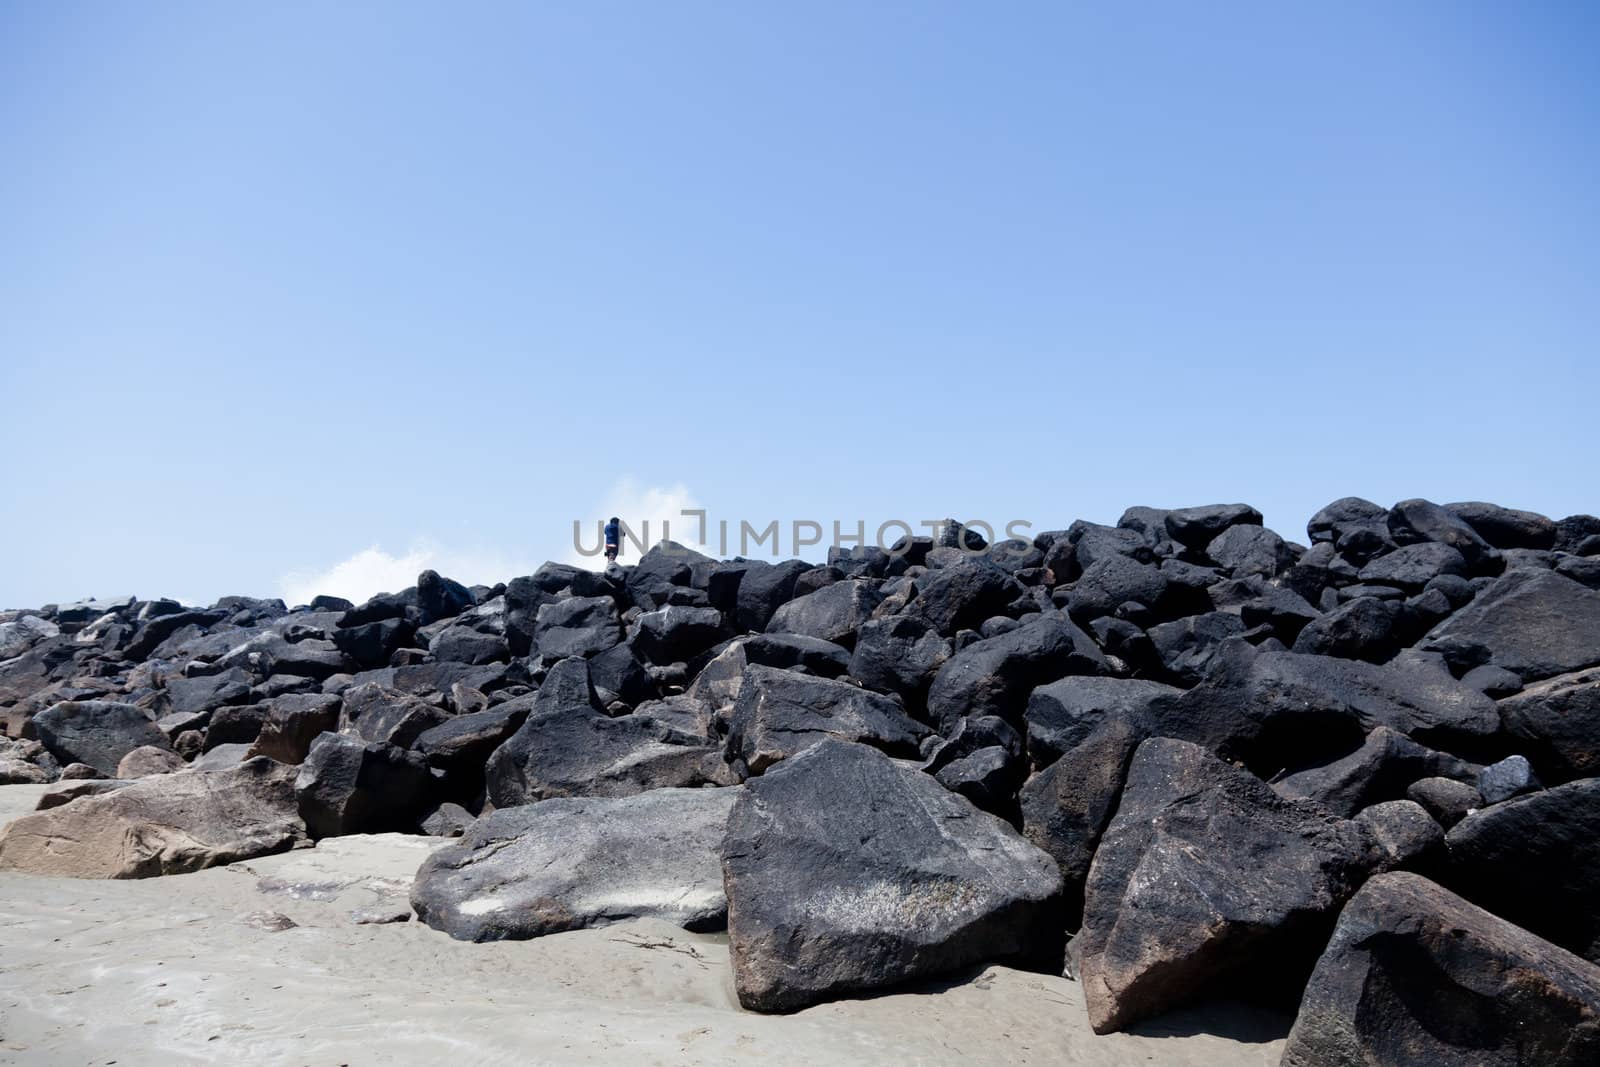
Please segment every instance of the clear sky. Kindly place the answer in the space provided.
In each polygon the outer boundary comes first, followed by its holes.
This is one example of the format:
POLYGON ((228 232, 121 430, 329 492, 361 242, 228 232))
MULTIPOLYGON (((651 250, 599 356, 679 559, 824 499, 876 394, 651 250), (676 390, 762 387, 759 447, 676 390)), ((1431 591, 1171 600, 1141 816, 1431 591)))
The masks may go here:
POLYGON ((0 422, 7 442, 0 510, 0 607, 108 595, 367 594, 428 563, 471 582, 503 579, 570 551, 572 519, 697 502, 717 521, 977 518, 1057 529, 1077 517, 1113 522, 1125 506, 1248 500, 1288 536, 1333 497, 1485 499, 1559 515, 1600 509, 1595 423, 1600 357, 1600 6, 1591 3, 1081 4, 100 3, 0 0, 0 422))

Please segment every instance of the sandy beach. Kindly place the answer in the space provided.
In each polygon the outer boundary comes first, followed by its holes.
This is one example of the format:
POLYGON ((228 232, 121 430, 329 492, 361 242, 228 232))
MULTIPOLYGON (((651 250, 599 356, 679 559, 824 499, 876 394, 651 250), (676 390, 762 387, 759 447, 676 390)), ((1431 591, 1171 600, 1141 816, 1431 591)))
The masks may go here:
MULTIPOLYGON (((1128 1034, 1096 1037, 1089 1031, 1077 982, 991 966, 954 981, 877 997, 826 1004, 786 1017, 742 1012, 732 990, 725 939, 644 920, 527 941, 477 945, 455 941, 416 922, 356 922, 406 913, 411 876, 437 840, 393 834, 330 839, 320 846, 193 874, 136 881, 83 881, 0 874, 0 1062, 38 1064, 266 1063, 315 1065, 416 1063, 659 1064, 725 1063, 1182 1065, 1225 1067, 1276 1065, 1289 1020, 1238 1005, 1214 1005, 1173 1014, 1128 1034)), ((43 786, 0 786, 0 823, 32 809, 43 786)))

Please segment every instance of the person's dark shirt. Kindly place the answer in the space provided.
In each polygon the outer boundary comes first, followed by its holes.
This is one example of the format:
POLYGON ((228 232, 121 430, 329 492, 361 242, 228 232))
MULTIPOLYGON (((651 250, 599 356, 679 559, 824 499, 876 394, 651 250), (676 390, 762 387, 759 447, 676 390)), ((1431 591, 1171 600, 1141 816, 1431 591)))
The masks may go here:
POLYGON ((620 545, 619 534, 619 523, 613 521, 607 523, 604 529, 604 537, 607 545, 620 545))

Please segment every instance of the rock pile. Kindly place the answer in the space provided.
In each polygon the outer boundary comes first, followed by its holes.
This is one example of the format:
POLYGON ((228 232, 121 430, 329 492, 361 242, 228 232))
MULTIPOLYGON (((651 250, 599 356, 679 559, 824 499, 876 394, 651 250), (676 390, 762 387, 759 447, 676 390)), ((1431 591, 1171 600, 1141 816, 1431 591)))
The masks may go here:
POLYGON ((1203 994, 1257 997, 1300 1006, 1285 1063, 1597 1062, 1600 1036, 1600 524, 1591 515, 1554 520, 1485 503, 1381 505, 1345 497, 1311 518, 1306 546, 1279 537, 1246 505, 1129 510, 1114 527, 1085 522, 993 547, 953 522, 936 537, 832 552, 825 564, 710 559, 669 543, 602 573, 552 563, 502 586, 469 588, 429 571, 412 588, 357 604, 323 596, 304 606, 233 596, 203 608, 129 598, 0 613, 0 782, 63 783, 33 813, 0 831, 0 868, 83 877, 140 877, 191 871, 335 835, 393 830, 459 836, 419 871, 411 900, 423 921, 463 940, 524 938, 641 915, 730 932, 737 995, 751 1010, 786 1011, 997 961, 1079 975, 1096 1031, 1117 1030, 1203 994))

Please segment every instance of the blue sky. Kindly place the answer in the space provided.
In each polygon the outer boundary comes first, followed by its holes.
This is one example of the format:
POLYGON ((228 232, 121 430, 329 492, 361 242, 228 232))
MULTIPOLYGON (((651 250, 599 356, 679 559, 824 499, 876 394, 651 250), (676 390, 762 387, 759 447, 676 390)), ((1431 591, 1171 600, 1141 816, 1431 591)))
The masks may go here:
POLYGON ((0 606, 98 595, 365 594, 424 563, 486 582, 570 553, 572 519, 697 502, 716 520, 979 518, 1057 528, 1078 517, 1113 522, 1125 506, 1248 500, 1288 535, 1333 497, 1487 499, 1559 515, 1600 510, 1593 422, 1600 371, 1600 9, 1591 4, 759 4, 89 4, 0 1, 0 418, 8 444, 0 519, 0 606))

